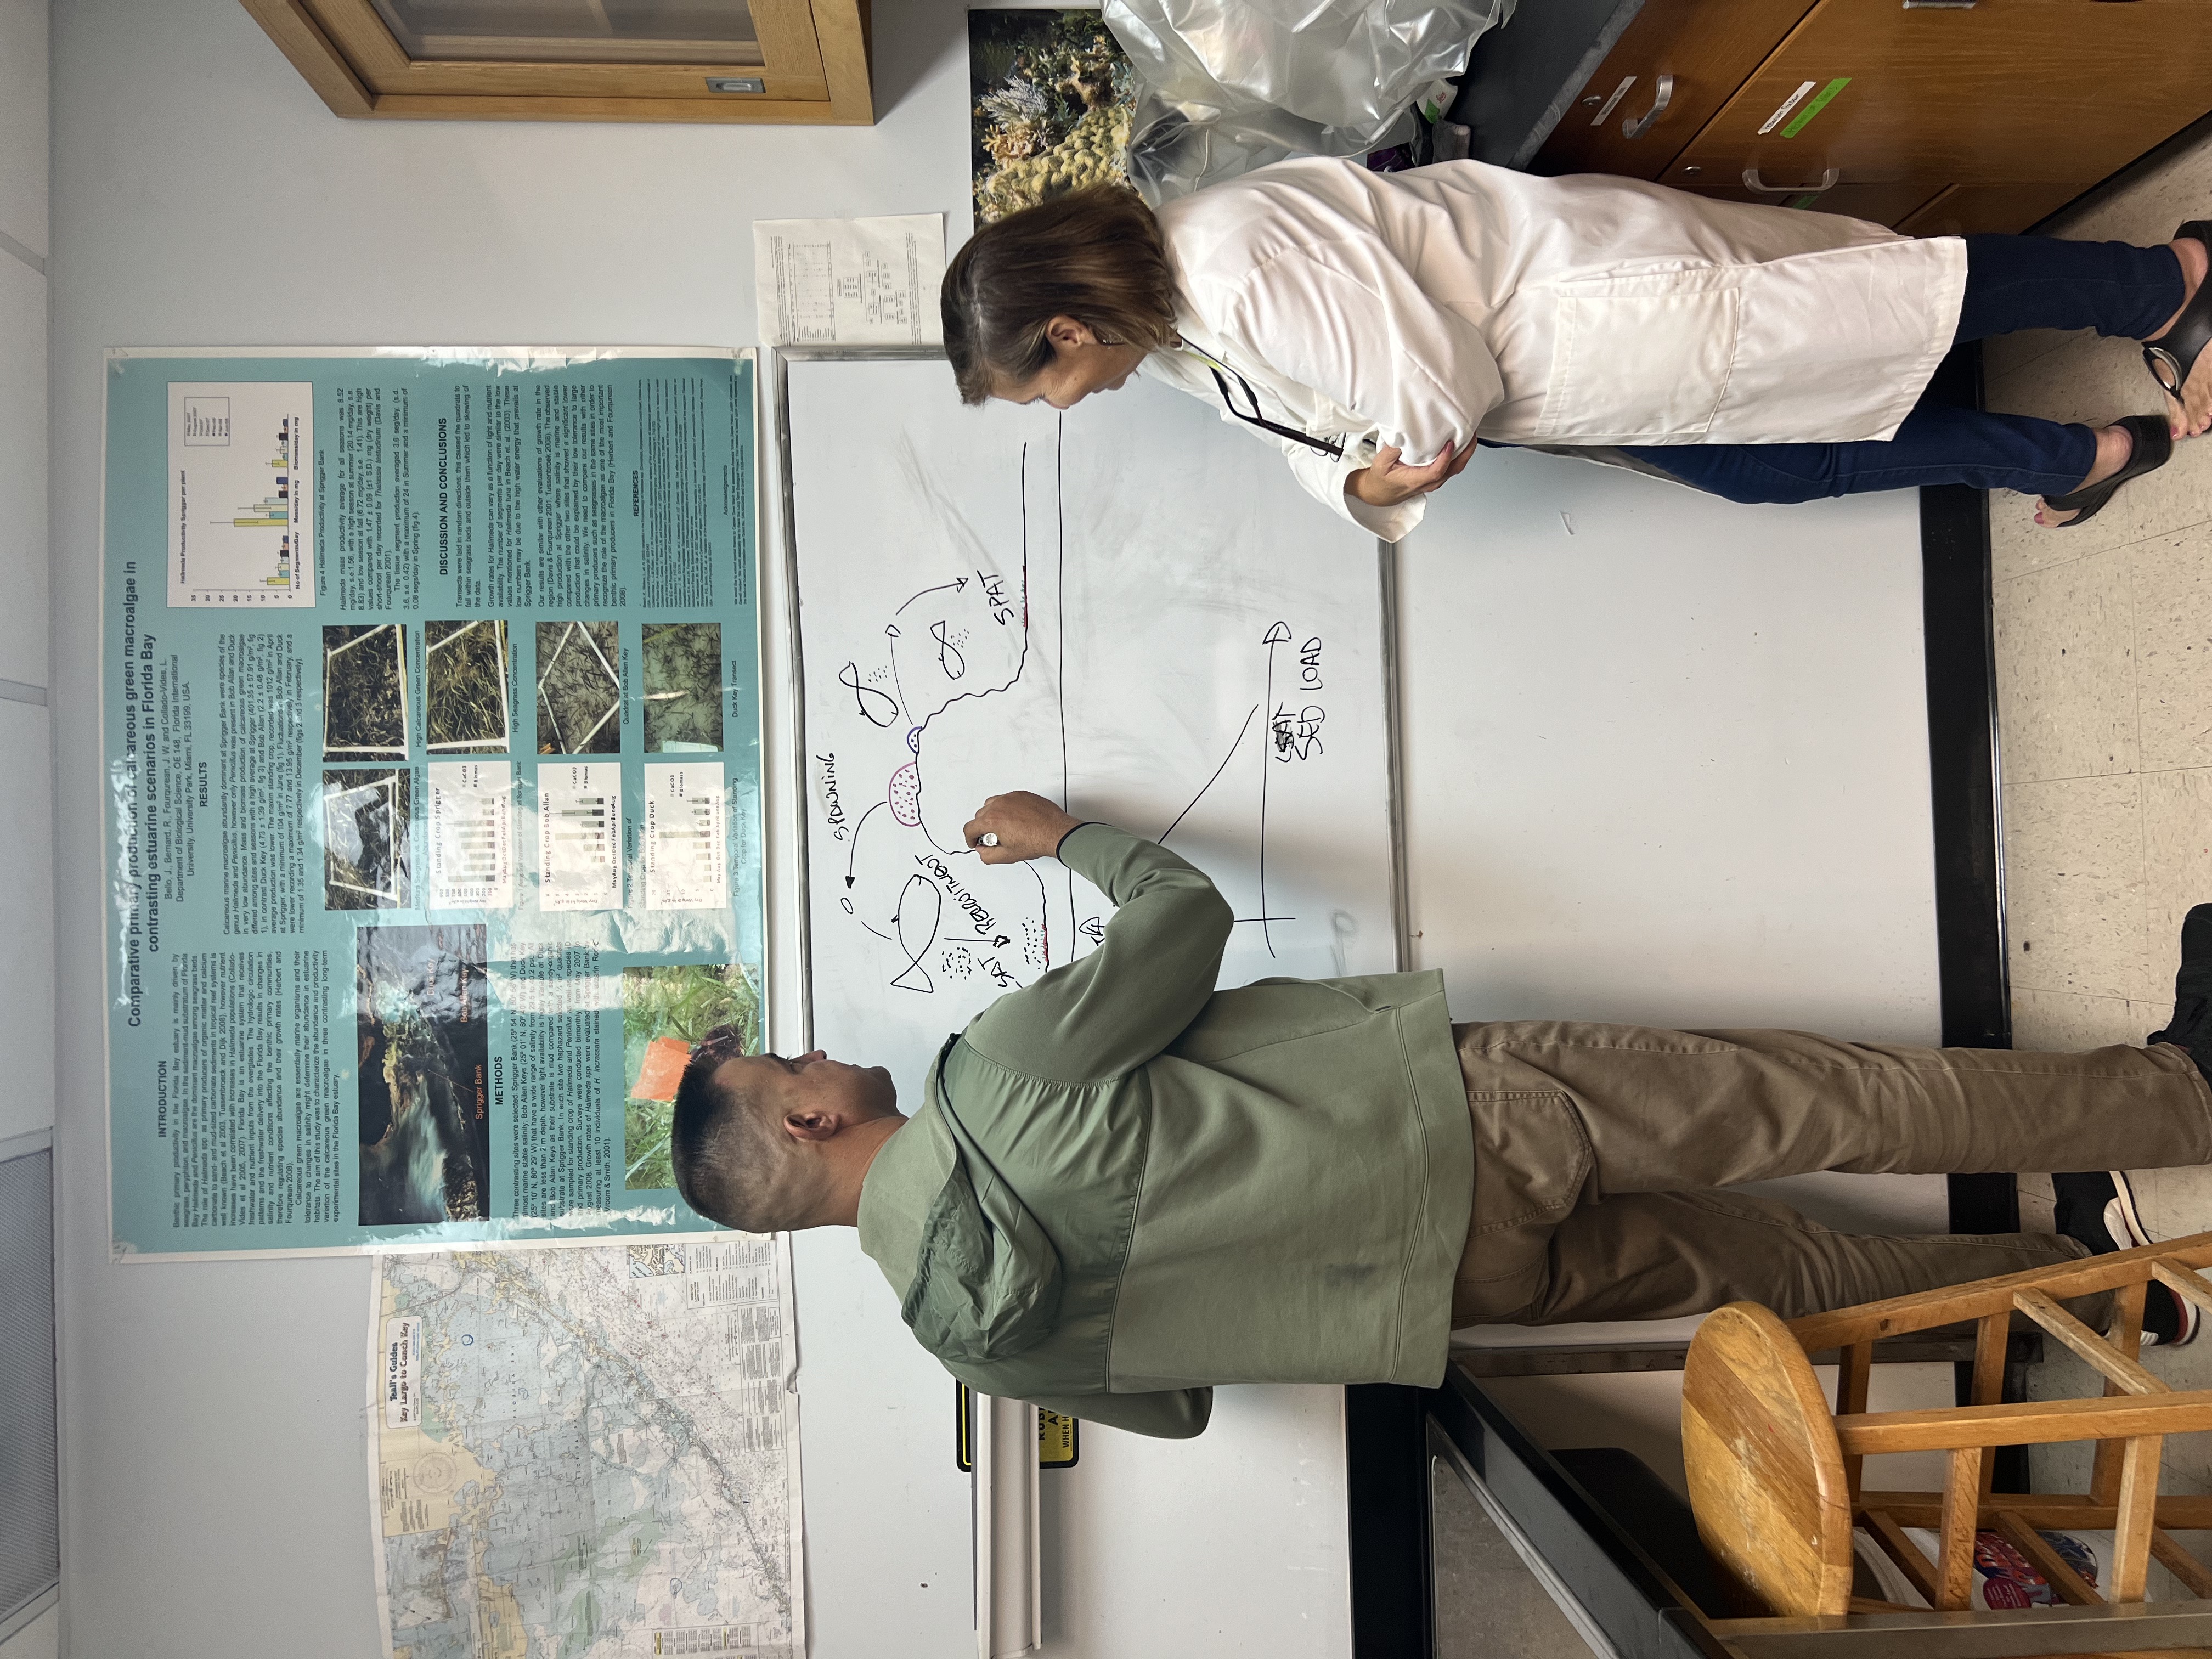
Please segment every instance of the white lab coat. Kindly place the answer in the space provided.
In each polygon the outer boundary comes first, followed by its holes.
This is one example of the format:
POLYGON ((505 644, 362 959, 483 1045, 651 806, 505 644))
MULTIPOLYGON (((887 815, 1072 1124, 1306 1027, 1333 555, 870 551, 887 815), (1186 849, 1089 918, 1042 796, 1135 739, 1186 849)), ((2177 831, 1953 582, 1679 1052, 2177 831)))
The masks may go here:
MULTIPOLYGON (((1881 440, 1892 436, 1951 344, 1965 290, 1966 251, 1959 238, 1917 240, 1840 216, 1711 200, 1639 181, 1595 175, 1545 179, 1468 161, 1386 175, 1343 160, 1308 159, 1281 162, 1166 204, 1158 215, 1179 289, 1178 328, 1187 343, 1233 368, 1255 389, 1267 418, 1346 444, 1339 460, 1249 427, 1285 450, 1302 485, 1333 508, 1392 541, 1419 523, 1423 499, 1383 510, 1346 499, 1343 478, 1387 444, 1418 465, 1479 435, 1504 443, 1578 447, 1881 440)), ((1142 370, 1223 407, 1210 365, 1191 349, 1153 354, 1142 370)))

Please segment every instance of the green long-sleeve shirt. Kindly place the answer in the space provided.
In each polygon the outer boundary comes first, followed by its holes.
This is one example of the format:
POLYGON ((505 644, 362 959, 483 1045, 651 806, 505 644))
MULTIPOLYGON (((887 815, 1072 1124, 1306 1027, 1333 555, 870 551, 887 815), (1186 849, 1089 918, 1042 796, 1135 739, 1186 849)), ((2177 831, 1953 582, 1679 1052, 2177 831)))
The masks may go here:
POLYGON ((1406 974, 1329 981, 1268 980, 1228 992, 1213 989, 1232 916, 1206 877, 1170 851, 1100 823, 1069 834, 1059 855, 1118 906, 1097 951, 1000 999, 940 1051, 917 1111, 878 1153, 862 1187, 860 1241, 900 1294, 907 1323, 953 1373, 980 1390, 1152 1435, 1190 1436, 1204 1429, 1213 1384, 1249 1382, 1439 1383, 1447 1354, 1450 1285, 1469 1226, 1472 1133, 1439 974, 1406 974))

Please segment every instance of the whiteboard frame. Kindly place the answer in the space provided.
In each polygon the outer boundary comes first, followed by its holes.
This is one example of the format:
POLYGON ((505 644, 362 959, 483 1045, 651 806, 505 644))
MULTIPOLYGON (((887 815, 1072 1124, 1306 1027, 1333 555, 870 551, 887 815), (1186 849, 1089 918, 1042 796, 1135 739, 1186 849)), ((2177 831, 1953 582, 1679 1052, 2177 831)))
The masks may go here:
MULTIPOLYGON (((792 835, 797 860, 794 897, 795 956, 800 1041, 810 1048, 814 1040, 809 828, 803 782, 807 753, 803 642, 790 425, 789 368, 793 362, 947 362, 943 347, 776 347, 760 348, 769 370, 756 377, 763 398, 773 396, 771 418, 761 426, 773 430, 778 477, 776 528, 782 551, 784 629, 789 669, 785 692, 791 702, 792 835)), ((1377 539, 1376 548, 1388 799, 1389 892, 1395 967, 1404 972, 1412 958, 1404 812, 1400 663, 1398 647, 1398 561, 1395 544, 1377 539)), ((771 625, 763 606, 763 627, 771 625)))

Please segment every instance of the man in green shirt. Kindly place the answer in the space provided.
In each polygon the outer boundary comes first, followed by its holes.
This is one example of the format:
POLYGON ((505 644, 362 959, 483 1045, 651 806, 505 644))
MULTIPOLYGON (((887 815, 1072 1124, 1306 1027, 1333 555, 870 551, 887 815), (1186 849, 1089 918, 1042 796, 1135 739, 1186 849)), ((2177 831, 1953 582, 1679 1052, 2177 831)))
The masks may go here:
MULTIPOLYGON (((856 1225, 919 1341, 977 1390, 1152 1435, 1190 1436, 1204 1429, 1214 1384, 1253 1382, 1439 1383, 1455 1326, 1672 1317, 1751 1298, 1788 1318, 2148 1242, 2123 1175, 2061 1176, 2059 1233, 1908 1238, 1831 1232, 1781 1204, 1717 1188, 1805 1170, 1966 1172, 2101 1166, 2111 1170, 2212 1163, 2212 905, 2191 912, 2172 1024, 2148 1046, 2060 1054, 1856 1044, 1782 1030, 1682 1032, 1568 1022, 1451 1023, 1438 972, 1213 988, 1232 915, 1204 874, 1164 848, 1020 792, 989 799, 965 830, 988 864, 1056 856, 1118 906, 1096 951, 1001 998, 942 1047, 909 1116, 888 1073, 823 1056, 744 1056, 720 1034, 699 1045, 676 1097, 673 1158, 681 1192, 700 1214, 750 1232, 856 1225)), ((2195 1311, 2155 1286, 2145 1327, 2153 1340, 2187 1340, 2195 1311)))

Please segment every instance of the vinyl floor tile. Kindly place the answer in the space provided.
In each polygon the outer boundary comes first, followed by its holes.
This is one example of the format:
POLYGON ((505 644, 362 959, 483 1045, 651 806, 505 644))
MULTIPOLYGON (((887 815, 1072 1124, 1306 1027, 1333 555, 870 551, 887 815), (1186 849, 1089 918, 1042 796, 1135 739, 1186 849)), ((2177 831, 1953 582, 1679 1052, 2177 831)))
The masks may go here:
POLYGON ((2163 1004, 2124 998, 2015 988, 2012 994, 2013 1046, 2021 1050, 2057 1053, 2076 1052, 2094 1048, 2140 1043, 2145 1033, 2164 1024, 2167 1011, 2163 1004))
MULTIPOLYGON (((2172 977, 2179 963, 2179 934, 2185 915, 2193 905, 2212 902, 2212 769, 2146 774, 2142 780, 2145 855, 2145 977, 2140 992, 2160 1013, 2155 1024, 2164 1024, 2172 992, 2172 977)), ((2204 1224, 2212 1228, 2212 1212, 2204 1224)))
POLYGON ((1999 706, 2006 717, 2001 758, 2008 784, 2136 771, 2138 766, 2136 693, 2134 660, 2136 623, 2127 555, 2117 550, 2036 570, 2006 582, 2004 601, 1997 609, 1996 652, 1999 706))
POLYGON ((2136 640, 2133 655, 2141 767, 2147 771, 2212 766, 2212 521, 2183 531, 2149 538, 2106 559, 2125 557, 2136 640))
POLYGON ((2145 994, 2144 909, 2146 894, 2141 779, 2132 775, 2009 785, 2003 792, 2010 973, 2014 990, 2042 990, 2122 999, 2145 994))

